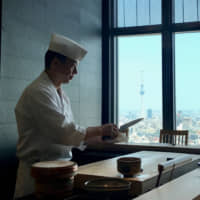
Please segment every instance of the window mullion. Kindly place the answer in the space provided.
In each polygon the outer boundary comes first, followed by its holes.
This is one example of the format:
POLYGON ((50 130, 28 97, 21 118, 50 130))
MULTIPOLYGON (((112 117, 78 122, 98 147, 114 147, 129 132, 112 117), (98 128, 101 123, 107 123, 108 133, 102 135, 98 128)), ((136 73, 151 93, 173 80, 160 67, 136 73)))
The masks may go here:
POLYGON ((115 20, 114 22, 114 9, 116 9, 116 7, 114 7, 114 0, 109 1, 105 0, 103 0, 102 3, 102 124, 115 122, 116 124, 116 119, 115 115, 116 111, 116 97, 115 74, 116 76, 115 67, 115 59, 114 61, 115 56, 114 45, 115 43, 114 36, 110 34, 111 30, 114 26, 116 22, 115 20))
POLYGON ((163 0, 162 3, 162 23, 163 27, 162 36, 162 73, 163 81, 162 79, 163 89, 163 120, 163 129, 167 129, 172 130, 175 128, 176 115, 175 114, 175 79, 174 52, 174 35, 171 28, 172 26, 173 15, 172 8, 172 0, 163 0))
POLYGON ((104 0, 102 2, 102 124, 104 124, 110 122, 110 103, 111 99, 110 98, 110 80, 111 82, 110 75, 110 68, 109 61, 111 60, 110 55, 110 34, 109 32, 110 28, 110 24, 109 5, 108 1, 104 0))

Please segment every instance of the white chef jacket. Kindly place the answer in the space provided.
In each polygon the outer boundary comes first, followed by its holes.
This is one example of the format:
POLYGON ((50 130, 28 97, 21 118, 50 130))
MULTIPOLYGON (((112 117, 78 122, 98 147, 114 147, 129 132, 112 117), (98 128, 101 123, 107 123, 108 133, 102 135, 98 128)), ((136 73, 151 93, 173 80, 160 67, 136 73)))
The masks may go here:
POLYGON ((83 141, 85 136, 85 129, 80 127, 74 123, 74 120, 69 99, 61 89, 59 95, 57 90, 48 76, 46 72, 42 72, 40 76, 31 84, 25 89, 16 106, 15 111, 19 136, 17 147, 17 155, 19 159, 19 164, 14 198, 18 198, 30 194, 34 192, 34 181, 30 174, 30 167, 34 162, 51 160, 62 159, 70 160, 72 156, 71 151, 72 146, 76 146, 84 149, 83 141))

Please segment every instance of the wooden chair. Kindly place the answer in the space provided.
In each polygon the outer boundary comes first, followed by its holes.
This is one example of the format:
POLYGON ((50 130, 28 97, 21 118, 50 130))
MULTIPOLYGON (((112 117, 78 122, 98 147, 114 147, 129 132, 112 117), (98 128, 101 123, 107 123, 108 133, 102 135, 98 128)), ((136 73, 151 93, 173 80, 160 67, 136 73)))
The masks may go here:
POLYGON ((160 143, 168 143, 176 145, 177 144, 184 145, 188 145, 188 130, 160 130, 160 140, 159 138, 160 143))
POLYGON ((164 162, 158 164, 158 174, 159 172, 156 184, 156 187, 159 187, 161 181, 161 177, 163 173, 163 172, 167 171, 170 172, 169 175, 170 176, 165 178, 168 178, 168 181, 171 181, 174 177, 175 179, 174 174, 175 176, 174 172, 175 168, 185 165, 192 162, 192 156, 188 155, 183 155, 181 156, 180 156, 176 158, 172 158, 169 160, 164 161, 164 162))

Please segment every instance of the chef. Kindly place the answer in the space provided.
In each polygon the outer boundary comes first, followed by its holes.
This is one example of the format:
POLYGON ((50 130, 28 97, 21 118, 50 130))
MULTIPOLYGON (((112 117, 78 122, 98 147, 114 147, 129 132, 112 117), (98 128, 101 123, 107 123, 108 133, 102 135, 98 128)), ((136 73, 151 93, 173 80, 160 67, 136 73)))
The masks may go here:
POLYGON ((34 183, 33 179, 30 175, 30 169, 32 164, 41 161, 56 160, 60 159, 69 160, 72 158, 71 150, 73 146, 83 150, 88 143, 103 142, 102 137, 107 136, 113 138, 117 137, 119 132, 116 125, 112 124, 106 124, 102 126, 83 128, 75 123, 72 112, 69 98, 62 89, 62 84, 70 82, 77 73, 77 68, 79 63, 83 58, 87 52, 82 46, 68 38, 57 34, 52 34, 50 44, 45 56, 45 69, 36 80, 35 80, 25 89, 16 106, 15 111, 19 136, 17 146, 17 156, 19 160, 19 165, 17 175, 16 185, 14 198, 20 198, 28 195, 34 193, 34 183))

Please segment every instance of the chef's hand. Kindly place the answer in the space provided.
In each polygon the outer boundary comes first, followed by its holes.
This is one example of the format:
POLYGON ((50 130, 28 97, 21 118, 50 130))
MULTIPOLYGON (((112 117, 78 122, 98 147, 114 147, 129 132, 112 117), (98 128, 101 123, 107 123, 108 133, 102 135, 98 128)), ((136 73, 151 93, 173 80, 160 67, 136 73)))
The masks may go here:
POLYGON ((112 140, 116 138, 118 136, 119 132, 119 131, 116 125, 109 123, 111 124, 106 124, 101 126, 93 127, 88 127, 86 131, 85 139, 84 139, 86 143, 90 144, 91 143, 95 143, 102 142, 102 140, 112 140))
POLYGON ((116 125, 111 123, 103 125, 102 126, 102 140, 104 140, 111 139, 111 140, 116 138, 119 134, 119 131, 116 125))

